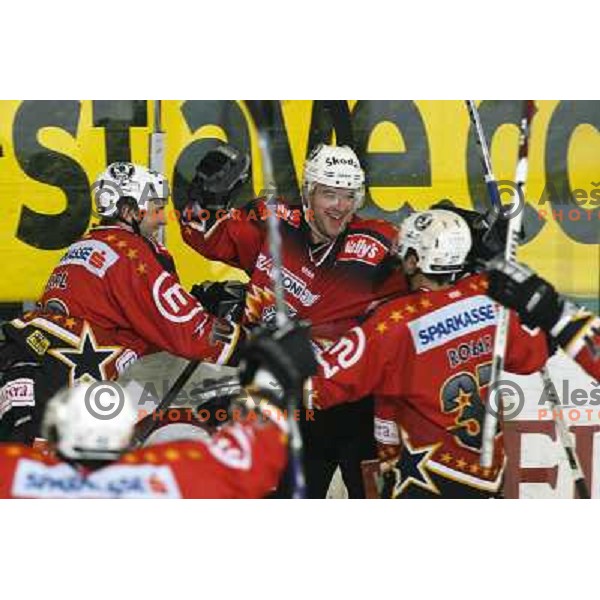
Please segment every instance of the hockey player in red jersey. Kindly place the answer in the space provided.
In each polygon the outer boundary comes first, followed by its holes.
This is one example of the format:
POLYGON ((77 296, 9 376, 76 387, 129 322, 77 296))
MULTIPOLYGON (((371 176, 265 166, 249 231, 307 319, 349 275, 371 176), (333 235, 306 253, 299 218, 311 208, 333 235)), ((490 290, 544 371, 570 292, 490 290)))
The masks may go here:
MULTIPOLYGON (((364 173, 354 152, 348 147, 320 146, 314 149, 305 163, 301 205, 281 203, 276 207, 282 240, 283 278, 286 305, 290 316, 310 320, 315 342, 324 348, 356 323, 385 298, 407 292, 407 283, 392 252, 397 236, 397 228, 386 221, 359 218, 355 213, 364 200, 364 173)), ((248 161, 226 145, 211 152, 199 163, 190 191, 191 204, 183 210, 182 235, 185 242, 206 258, 223 262, 244 270, 250 279, 246 296, 243 324, 248 327, 274 322, 274 300, 271 277, 272 264, 268 245, 266 217, 270 208, 261 199, 251 202, 241 209, 228 209, 231 191, 245 177, 248 161)), ((364 497, 360 462, 375 455, 372 424, 372 398, 359 403, 338 408, 318 416, 314 422, 301 422, 305 448, 308 495, 315 498, 325 497, 332 475, 339 464, 350 497, 364 497)))
POLYGON ((585 369, 591 376, 600 381, 600 317, 560 296, 552 284, 540 277, 523 264, 508 262, 502 259, 496 259, 488 264, 490 285, 487 292, 490 297, 517 312, 523 323, 531 327, 539 327, 549 335, 562 349, 585 369))
MULTIPOLYGON (((0 443, 0 498, 129 498, 146 499, 189 498, 260 498, 274 488, 286 463, 288 423, 283 412, 284 397, 254 388, 261 400, 255 403, 250 396, 240 397, 232 410, 233 422, 223 427, 208 441, 186 440, 168 442, 133 450, 129 449, 137 413, 127 393, 116 384, 97 382, 79 384, 61 391, 49 401, 43 422, 43 433, 50 443, 51 453, 43 455, 37 450, 17 443, 0 443), (99 407, 105 409, 112 404, 117 407, 112 414, 99 416, 92 411, 99 407)), ((314 372, 314 359, 308 336, 302 328, 292 327, 278 341, 261 339, 260 358, 253 356, 253 368, 269 373, 268 379, 276 381, 283 390, 300 389, 306 376, 314 372), (295 358, 286 364, 280 360, 289 350, 295 358), (265 341, 272 350, 265 352, 265 341)), ((249 344, 249 355, 253 355, 253 345, 249 344)))
MULTIPOLYGON (((323 409, 370 394, 375 394, 375 434, 379 446, 384 485, 381 496, 394 498, 493 497, 500 489, 504 464, 503 445, 498 438, 492 469, 483 469, 479 466, 482 422, 490 372, 496 313, 494 303, 484 294, 488 283, 484 274, 462 277, 471 244, 471 234, 465 221, 457 214, 440 209, 414 213, 403 222, 400 235, 399 254, 413 290, 411 295, 389 301, 359 326, 352 329, 337 343, 319 356, 319 376, 312 378, 307 390, 308 400, 323 409)), ((518 373, 530 373, 542 367, 548 358, 547 342, 544 334, 523 329, 516 315, 511 313, 506 370, 518 373)))
POLYGON ((213 317, 180 285, 173 260, 167 250, 153 239, 154 233, 164 221, 164 207, 169 194, 167 181, 162 176, 132 163, 113 163, 101 174, 92 188, 101 223, 69 247, 50 277, 35 310, 11 321, 3 327, 7 341, 0 349, 0 440, 17 440, 30 443, 38 433, 44 402, 60 388, 86 379, 95 380, 114 379, 139 357, 162 350, 187 358, 218 362, 227 362, 238 337, 239 327, 213 317))

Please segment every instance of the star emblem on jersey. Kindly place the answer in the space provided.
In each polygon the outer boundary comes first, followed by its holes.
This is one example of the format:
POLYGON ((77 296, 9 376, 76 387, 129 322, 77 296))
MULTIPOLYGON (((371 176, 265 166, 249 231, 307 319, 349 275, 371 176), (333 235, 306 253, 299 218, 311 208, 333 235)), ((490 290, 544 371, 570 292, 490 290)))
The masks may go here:
POLYGON ((410 442, 406 434, 402 429, 403 448, 399 459, 395 466, 399 472, 399 476, 393 490, 392 498, 398 498, 410 485, 415 485, 425 490, 439 495, 439 490, 431 479, 429 472, 426 467, 426 464, 440 444, 436 444, 420 447, 413 447, 410 442))
POLYGON ((50 351, 55 357, 64 363, 70 368, 69 377, 71 385, 82 378, 91 379, 98 381, 107 380, 104 365, 120 352, 121 348, 117 347, 103 347, 97 344, 92 330, 91 330, 87 324, 83 328, 78 347, 74 348, 55 348, 50 351))

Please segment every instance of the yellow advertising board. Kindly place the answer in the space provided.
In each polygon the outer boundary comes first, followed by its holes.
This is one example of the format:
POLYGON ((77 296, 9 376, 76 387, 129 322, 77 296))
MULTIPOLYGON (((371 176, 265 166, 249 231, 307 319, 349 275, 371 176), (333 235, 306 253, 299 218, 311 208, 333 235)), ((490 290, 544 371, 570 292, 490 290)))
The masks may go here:
MULTIPOLYGON (((68 246, 95 222, 91 209, 90 186, 99 172, 112 160, 129 160, 147 165, 155 104, 151 101, 1 101, 0 106, 0 247, 3 274, 0 283, 0 302, 34 300, 39 296, 49 274, 68 246)), ((528 236, 519 256, 571 295, 598 297, 600 270, 600 102, 538 101, 531 133, 526 222, 528 236)), ((357 151, 367 171, 368 198, 364 213, 397 221, 411 209, 422 209, 445 197, 462 207, 486 208, 487 200, 474 136, 463 101, 350 101, 357 151)), ((225 140, 252 153, 253 177, 241 194, 248 199, 263 188, 256 129, 242 101, 162 101, 162 128, 166 135, 165 172, 172 182, 175 200, 181 204, 196 162, 216 140, 225 140)), ((274 159, 278 187, 291 199, 298 197, 303 161, 313 143, 331 139, 331 128, 318 101, 282 101, 277 104, 274 159)), ((494 169, 498 180, 514 180, 518 137, 519 102, 485 101, 479 107, 490 144, 494 169)), ((224 265, 205 261, 183 244, 172 210, 166 232, 166 244, 174 255, 184 285, 241 275, 224 265)))

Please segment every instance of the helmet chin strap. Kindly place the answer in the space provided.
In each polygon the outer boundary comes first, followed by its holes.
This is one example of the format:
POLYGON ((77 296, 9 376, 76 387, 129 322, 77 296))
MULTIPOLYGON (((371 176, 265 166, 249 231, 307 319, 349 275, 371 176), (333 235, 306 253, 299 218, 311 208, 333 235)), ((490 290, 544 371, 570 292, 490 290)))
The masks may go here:
POLYGON ((141 233, 140 226, 140 222, 136 219, 132 217, 130 222, 128 221, 120 215, 116 216, 116 220, 123 223, 127 225, 132 229, 134 233, 138 235, 142 235, 141 233))

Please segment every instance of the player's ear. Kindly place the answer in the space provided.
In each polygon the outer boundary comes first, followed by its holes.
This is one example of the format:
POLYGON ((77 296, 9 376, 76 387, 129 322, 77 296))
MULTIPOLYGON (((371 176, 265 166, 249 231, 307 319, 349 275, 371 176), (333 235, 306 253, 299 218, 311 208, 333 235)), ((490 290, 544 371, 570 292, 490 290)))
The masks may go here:
POLYGON ((404 271, 406 275, 412 275, 416 273, 418 269, 418 258, 414 252, 409 252, 402 262, 404 271))

